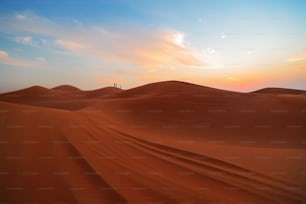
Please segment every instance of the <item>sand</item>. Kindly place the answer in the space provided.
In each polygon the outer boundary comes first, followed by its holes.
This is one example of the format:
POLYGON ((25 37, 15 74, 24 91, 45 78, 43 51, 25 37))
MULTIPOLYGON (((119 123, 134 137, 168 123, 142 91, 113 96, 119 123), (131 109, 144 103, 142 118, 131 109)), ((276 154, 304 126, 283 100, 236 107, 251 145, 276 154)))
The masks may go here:
POLYGON ((128 90, 111 87, 90 91, 84 91, 68 85, 61 86, 51 89, 36 86, 18 91, 0 95, 0 203, 228 203, 306 203, 306 95, 296 94, 295 90, 268 93, 259 91, 251 93, 237 93, 176 81, 166 81, 147 85, 128 90))

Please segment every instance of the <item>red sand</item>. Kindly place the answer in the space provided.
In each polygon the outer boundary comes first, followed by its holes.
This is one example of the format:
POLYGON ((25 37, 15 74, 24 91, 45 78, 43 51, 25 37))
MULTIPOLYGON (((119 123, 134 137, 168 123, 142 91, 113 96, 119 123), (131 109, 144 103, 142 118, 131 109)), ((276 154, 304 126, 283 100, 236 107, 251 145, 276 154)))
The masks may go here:
POLYGON ((166 203, 306 203, 306 95, 286 94, 235 93, 181 82, 170 81, 151 84, 124 91, 112 87, 91 91, 83 91, 67 85, 52 89, 33 87, 15 92, 0 95, 0 149, 0 203, 166 203))

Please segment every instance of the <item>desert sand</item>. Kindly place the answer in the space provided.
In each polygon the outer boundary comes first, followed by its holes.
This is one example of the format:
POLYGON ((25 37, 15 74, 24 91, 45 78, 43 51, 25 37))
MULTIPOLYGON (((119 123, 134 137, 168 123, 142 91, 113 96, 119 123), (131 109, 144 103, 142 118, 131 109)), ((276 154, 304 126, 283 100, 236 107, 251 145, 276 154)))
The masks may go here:
POLYGON ((0 203, 127 203, 295 203, 306 203, 306 91, 276 88, 264 89, 248 93, 233 92, 177 81, 167 81, 150 84, 127 90, 111 87, 90 91, 84 91, 72 86, 64 85, 50 89, 36 86, 0 95, 0 203))

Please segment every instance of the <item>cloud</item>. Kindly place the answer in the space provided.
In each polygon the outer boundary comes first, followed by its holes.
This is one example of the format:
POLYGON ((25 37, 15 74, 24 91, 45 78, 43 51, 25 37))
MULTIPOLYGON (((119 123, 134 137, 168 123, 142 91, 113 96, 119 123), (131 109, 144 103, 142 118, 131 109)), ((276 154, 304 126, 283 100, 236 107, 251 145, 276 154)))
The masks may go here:
POLYGON ((10 57, 8 53, 6 51, 0 50, 0 63, 3 64, 14 66, 21 67, 29 67, 33 66, 33 63, 28 61, 18 59, 10 57))
POLYGON ((37 61, 43 63, 41 62, 45 62, 45 58, 41 57, 37 57, 36 60, 37 61))
POLYGON ((306 72, 306 66, 297 66, 299 67, 294 67, 294 70, 302 72, 306 72))
POLYGON ((302 54, 304 55, 301 55, 294 57, 289 58, 287 61, 292 62, 297 62, 306 61, 306 54, 302 54))
POLYGON ((78 26, 82 26, 84 24, 82 22, 76 19, 72 19, 72 22, 78 26))
POLYGON ((233 81, 237 82, 235 81, 240 81, 240 79, 236 77, 230 76, 226 78, 228 80, 233 81))
POLYGON ((228 36, 224 33, 223 32, 220 36, 221 39, 226 39, 228 36))
POLYGON ((72 51, 75 51, 80 50, 86 47, 87 46, 83 44, 75 41, 66 40, 68 41, 62 40, 56 40, 55 43, 57 45, 72 51))
MULTIPOLYGON (((172 65, 199 66, 205 65, 198 51, 185 43, 185 35, 179 31, 167 29, 141 28, 136 26, 122 27, 114 27, 98 26, 86 27, 82 24, 69 26, 56 23, 46 18, 29 13, 17 15, 13 18, 0 19, 2 25, 0 31, 9 30, 9 31, 30 33, 54 38, 54 45, 60 47, 68 52, 78 55, 86 55, 93 56, 104 61, 126 62, 146 67, 152 67, 172 65)), ((23 39, 22 42, 26 42, 31 39, 23 39)))
POLYGON ((16 19, 21 20, 22 20, 26 19, 26 16, 25 15, 17 14, 16 17, 16 19))
POLYGON ((38 42, 34 42, 31 36, 26 36, 22 37, 16 37, 15 40, 17 43, 21 43, 21 44, 34 46, 34 47, 38 45, 38 42))
POLYGON ((4 51, 0 50, 0 59, 5 58, 9 57, 8 56, 8 53, 4 51))
POLYGON ((27 36, 25 37, 18 37, 17 36, 16 41, 19 42, 26 44, 32 43, 32 37, 27 36))

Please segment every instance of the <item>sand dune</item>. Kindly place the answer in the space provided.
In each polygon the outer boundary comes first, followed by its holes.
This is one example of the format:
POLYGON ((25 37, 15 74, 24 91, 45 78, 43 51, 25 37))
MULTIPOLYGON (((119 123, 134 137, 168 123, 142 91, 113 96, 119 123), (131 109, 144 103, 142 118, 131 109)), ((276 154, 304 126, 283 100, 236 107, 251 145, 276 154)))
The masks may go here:
POLYGON ((181 82, 170 81, 145 85, 127 91, 109 87, 92 91, 84 91, 66 85, 51 89, 40 87, 33 87, 19 91, 0 95, 0 146, 0 202, 8 203, 154 203, 306 203, 306 140, 305 136, 306 118, 306 96, 289 93, 281 94, 240 93, 227 91, 181 82), (47 99, 38 96, 43 94, 52 95, 47 99))
POLYGON ((0 101, 13 102, 11 103, 25 104, 46 107, 63 109, 72 110, 78 110, 87 106, 91 104, 95 103, 95 99, 98 99, 110 97, 122 91, 121 89, 113 87, 107 87, 95 90, 83 91, 75 87, 68 85, 62 85, 49 89, 44 87, 38 86, 34 86, 24 89, 12 92, 0 94, 0 101))
POLYGON ((233 93, 233 92, 202 86, 189 83, 185 82, 175 81, 167 81, 163 82, 158 82, 145 85, 131 89, 125 91, 118 94, 117 97, 120 98, 130 98, 152 96, 166 97, 181 96, 198 96, 198 97, 210 95, 229 94, 233 93))
POLYGON ((253 92, 253 93, 270 94, 306 94, 306 91, 302 90, 289 89, 283 88, 263 88, 265 89, 261 89, 253 92))
POLYGON ((61 86, 57 86, 51 89, 54 90, 58 90, 68 92, 74 92, 81 91, 80 89, 71 85, 59 85, 61 86))
POLYGON ((123 89, 121 89, 114 87, 105 87, 107 88, 103 88, 90 91, 85 91, 84 94, 86 97, 87 98, 108 98, 113 96, 123 91, 121 90, 123 89))

